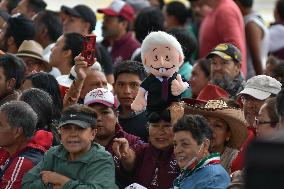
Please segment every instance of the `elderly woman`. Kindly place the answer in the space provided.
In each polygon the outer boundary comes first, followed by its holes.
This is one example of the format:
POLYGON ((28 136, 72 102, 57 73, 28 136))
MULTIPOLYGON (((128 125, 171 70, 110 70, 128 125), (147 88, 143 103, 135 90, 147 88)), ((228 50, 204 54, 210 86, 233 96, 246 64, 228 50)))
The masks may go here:
POLYGON ((280 128, 279 118, 277 113, 276 110, 276 97, 272 97, 274 98, 268 98, 265 102, 261 107, 259 111, 259 113, 255 120, 254 126, 256 127, 256 131, 257 137, 262 137, 260 138, 267 137, 271 137, 277 133, 277 132, 280 128))
POLYGON ((173 152, 173 134, 169 111, 165 110, 158 114, 153 114, 149 118, 149 144, 144 144, 140 145, 133 149, 129 148, 129 142, 124 138, 119 138, 115 139, 116 141, 113 145, 113 149, 116 154, 116 156, 120 158, 121 162, 123 168, 128 174, 133 176, 130 181, 137 183, 147 188, 152 189, 167 189, 171 187, 173 181, 178 175, 179 171, 173 152))
POLYGON ((174 189, 200 189, 209 188, 213 189, 222 188, 226 188, 230 181, 229 175, 225 170, 220 164, 220 157, 219 153, 214 153, 210 154, 209 150, 212 139, 212 131, 207 120, 203 116, 195 115, 184 115, 176 124, 173 129, 174 135, 174 153, 176 157, 178 164, 181 169, 180 175, 175 179, 174 184, 174 189))
POLYGON ((231 166, 234 159, 235 159, 242 144, 247 137, 247 131, 244 117, 243 112, 239 109, 228 107, 226 103, 222 100, 209 100, 205 106, 189 105, 185 107, 185 113, 198 114, 202 115, 209 121, 211 129, 213 130, 213 136, 211 146, 211 152, 217 152, 221 154, 221 163, 228 173, 230 173, 231 166))

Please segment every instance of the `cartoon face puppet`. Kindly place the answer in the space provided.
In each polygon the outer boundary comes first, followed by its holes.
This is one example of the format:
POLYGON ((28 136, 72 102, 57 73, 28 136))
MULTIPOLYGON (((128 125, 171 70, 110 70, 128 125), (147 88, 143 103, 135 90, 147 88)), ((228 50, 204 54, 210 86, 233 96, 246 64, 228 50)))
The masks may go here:
POLYGON ((181 45, 176 39, 176 38, 171 35, 161 31, 156 32, 151 32, 144 40, 141 47, 141 56, 143 64, 147 72, 151 73, 142 83, 139 90, 137 95, 131 106, 134 111, 141 111, 146 105, 148 109, 156 109, 160 107, 163 108, 163 104, 169 104, 179 99, 179 95, 188 88, 188 83, 182 81, 181 76, 177 73, 179 69, 183 62, 184 57, 181 45), (164 77, 166 77, 168 81, 166 92, 168 94, 165 94, 161 84, 165 79, 164 77), (145 95, 148 91, 147 103, 145 99, 145 95), (161 88, 161 90, 157 90, 156 86, 161 88), (164 99, 163 102, 159 100, 164 99))
POLYGON ((176 48, 171 45, 153 45, 145 52, 143 61, 144 65, 147 70, 147 72, 151 73, 157 77, 170 77, 176 72, 177 72, 183 61, 183 56, 176 49, 176 48))

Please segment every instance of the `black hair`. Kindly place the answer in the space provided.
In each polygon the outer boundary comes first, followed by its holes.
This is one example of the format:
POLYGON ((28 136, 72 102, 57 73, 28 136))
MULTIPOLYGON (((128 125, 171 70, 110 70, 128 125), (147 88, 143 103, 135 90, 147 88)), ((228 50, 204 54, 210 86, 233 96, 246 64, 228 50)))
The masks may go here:
POLYGON ((183 50, 184 55, 185 57, 184 62, 190 61, 191 58, 193 53, 196 51, 197 47, 197 41, 193 35, 186 29, 181 27, 177 27, 169 30, 168 33, 171 34, 176 37, 176 38, 181 45, 183 50))
POLYGON ((71 61, 72 66, 76 64, 75 63, 74 58, 80 54, 83 49, 83 39, 84 39, 82 35, 78 33, 72 32, 73 33, 68 33, 64 34, 64 38, 65 38, 63 50, 68 50, 70 49, 72 53, 72 63, 71 61))
POLYGON ((7 12, 10 14, 12 14, 12 10, 15 9, 20 1, 21 0, 6 0, 8 1, 7 6, 7 12))
POLYGON ((213 134, 208 122, 203 116, 199 115, 185 115, 181 118, 180 118, 174 126, 173 128, 173 132, 176 133, 180 131, 187 131, 191 133, 193 138, 195 139, 198 145, 200 145, 205 139, 209 139, 211 142, 212 136, 213 134))
POLYGON ((62 98, 61 95, 58 82, 57 81, 53 76, 47 73, 43 72, 39 72, 37 73, 33 73, 26 77, 26 80, 30 80, 32 83, 32 87, 40 89, 48 93, 52 98, 54 106, 53 108, 54 118, 59 120, 63 106, 62 98))
POLYGON ((46 92, 40 89, 35 88, 31 88, 31 89, 24 90, 19 98, 20 101, 23 101, 29 104, 37 114, 38 115, 37 130, 42 129, 47 130, 46 127, 47 126, 52 122, 53 114, 53 102, 51 96, 46 92))
POLYGON ((238 0, 241 5, 245 7, 249 8, 253 7, 253 0, 238 0))
POLYGON ((210 62, 210 60, 203 58, 202 59, 198 59, 195 64, 199 64, 199 65, 201 69, 204 73, 207 78, 209 78, 211 73, 210 62))
POLYGON ((276 104, 277 110, 278 115, 282 117, 283 115, 284 117, 284 88, 280 89, 282 90, 277 94, 277 100, 276 104))
POLYGON ((57 42, 56 41, 62 34, 63 33, 62 24, 61 20, 59 16, 56 12, 48 10, 45 10, 38 13, 37 18, 39 18, 39 23, 43 24, 47 29, 48 34, 50 38, 53 42, 57 42))
POLYGON ((278 0, 276 3, 276 8, 275 6, 276 11, 279 15, 281 19, 284 19, 284 0, 278 0))
POLYGON ((183 3, 178 1, 173 1, 169 3, 166 6, 166 11, 168 15, 173 16, 175 17, 178 22, 182 25, 184 25, 186 23, 189 11, 187 9, 183 3))
POLYGON ((123 17, 122 16, 118 16, 118 22, 127 22, 127 25, 126 30, 128 33, 131 29, 131 23, 123 17))
POLYGON ((147 74, 144 67, 142 63, 136 61, 126 60, 128 61, 123 61, 118 64, 117 65, 115 68, 114 77, 115 81, 116 81, 119 75, 125 73, 130 73, 139 76, 139 78, 141 81, 145 79, 147 76, 147 74))
POLYGON ((37 13, 44 10, 46 8, 47 4, 42 0, 29 0, 28 3, 28 5, 27 5, 29 9, 30 9, 36 13, 37 13))
POLYGON ((281 81, 282 87, 283 89, 284 85, 284 61, 281 61, 281 59, 277 65, 275 65, 275 66, 272 70, 272 77, 277 79, 278 81, 278 78, 280 83, 281 81))
POLYGON ((148 34, 153 31, 164 31, 164 25, 163 27, 164 19, 163 15, 160 9, 156 7, 148 7, 139 12, 134 22, 134 26, 135 36, 137 40, 141 43, 148 34))
POLYGON ((19 89, 22 84, 25 74, 26 68, 25 63, 19 58, 11 54, 7 53, 7 54, 1 56, 0 59, 0 67, 2 67, 4 72, 5 78, 6 76, 6 81, 12 79, 13 77, 16 81, 15 84, 14 89, 19 89))

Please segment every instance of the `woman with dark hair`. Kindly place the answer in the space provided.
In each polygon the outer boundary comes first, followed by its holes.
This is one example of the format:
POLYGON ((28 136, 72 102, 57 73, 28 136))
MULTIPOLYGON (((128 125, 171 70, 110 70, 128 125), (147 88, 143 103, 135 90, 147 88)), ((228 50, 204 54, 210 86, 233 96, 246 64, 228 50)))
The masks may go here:
POLYGON ((192 69, 192 74, 190 79, 189 82, 191 86, 192 92, 192 98, 196 98, 202 89, 207 85, 210 80, 210 61, 207 59, 200 59, 198 60, 197 60, 192 69))
POLYGON ((47 73, 43 72, 37 72, 39 73, 34 73, 27 76, 21 88, 23 90, 31 88, 37 88, 41 89, 46 92, 52 97, 53 105, 53 119, 59 120, 58 119, 60 118, 62 109, 63 108, 63 104, 59 87, 57 80, 51 75, 47 73))
POLYGON ((210 128, 208 121, 202 116, 196 115, 185 115, 175 124, 173 129, 174 135, 174 153, 181 171, 180 175, 175 179, 174 184, 174 189, 185 189, 192 188, 196 189, 211 188, 226 188, 230 181, 229 175, 225 170, 220 163, 220 153, 214 153, 210 154, 209 150, 213 136, 213 132, 210 128))
POLYGON ((276 97, 272 97, 274 98, 268 98, 261 107, 259 111, 258 115, 255 119, 255 121, 254 125, 256 129, 257 138, 258 137, 271 137, 277 133, 277 132, 280 128, 279 118, 276 109, 276 97))
POLYGON ((173 127, 171 123, 170 113, 167 109, 163 111, 158 113, 152 113, 149 117, 149 144, 135 145, 133 148, 129 147, 129 142, 124 138, 116 138, 113 144, 113 150, 118 158, 120 159, 122 171, 123 169, 125 173, 131 177, 128 184, 133 183, 137 183, 147 188, 152 189, 166 189, 171 187, 173 181, 179 173, 179 170, 174 157, 173 150, 173 127))
POLYGON ((53 102, 51 96, 46 92, 40 89, 34 88, 33 88, 23 91, 19 98, 19 100, 28 103, 37 114, 38 118, 38 123, 37 121, 36 129, 37 131, 41 131, 43 130, 52 133, 52 144, 55 145, 59 144, 60 139, 59 138, 56 127, 56 123, 54 122, 53 107, 53 102))

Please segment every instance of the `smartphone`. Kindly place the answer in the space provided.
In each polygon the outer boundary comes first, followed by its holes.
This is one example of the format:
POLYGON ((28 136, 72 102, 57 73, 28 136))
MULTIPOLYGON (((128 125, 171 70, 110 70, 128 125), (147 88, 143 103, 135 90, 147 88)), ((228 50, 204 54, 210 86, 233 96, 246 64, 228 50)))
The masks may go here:
POLYGON ((82 50, 81 54, 85 59, 85 60, 88 64, 88 66, 92 66, 94 63, 95 56, 95 52, 96 36, 92 34, 90 35, 88 35, 84 36, 83 47, 83 52, 82 50))

